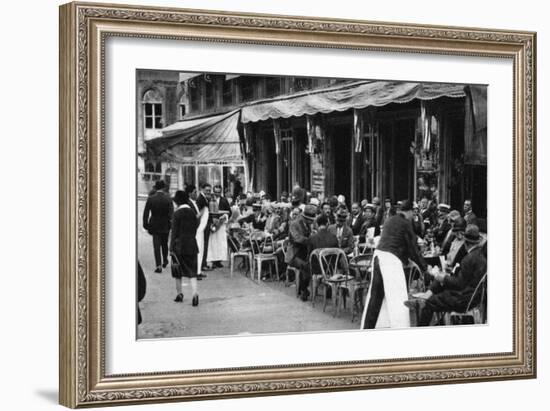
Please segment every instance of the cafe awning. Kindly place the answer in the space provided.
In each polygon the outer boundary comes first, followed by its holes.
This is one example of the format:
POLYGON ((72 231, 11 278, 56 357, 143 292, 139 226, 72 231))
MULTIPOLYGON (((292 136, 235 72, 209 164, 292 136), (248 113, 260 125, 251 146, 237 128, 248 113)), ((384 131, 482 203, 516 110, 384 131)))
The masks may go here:
POLYGON ((255 102, 243 107, 241 121, 245 123, 280 118, 288 118, 293 116, 312 115, 318 113, 327 113, 335 111, 344 111, 352 108, 359 109, 371 106, 381 106, 391 103, 406 103, 414 99, 431 100, 442 97, 460 98, 465 96, 464 85, 458 84, 424 83, 389 81, 360 81, 335 87, 293 94, 282 97, 255 102))
POLYGON ((240 113, 239 109, 225 114, 187 120, 182 120, 162 129, 160 136, 149 139, 145 141, 148 151, 154 156, 164 161, 185 163, 228 162, 242 161, 241 147, 237 129, 240 113))

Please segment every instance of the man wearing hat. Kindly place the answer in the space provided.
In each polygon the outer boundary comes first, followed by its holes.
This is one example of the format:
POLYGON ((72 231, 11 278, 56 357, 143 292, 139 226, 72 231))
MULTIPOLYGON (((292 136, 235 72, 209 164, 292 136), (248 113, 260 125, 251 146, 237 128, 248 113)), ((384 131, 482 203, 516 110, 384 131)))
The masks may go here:
POLYGON ((442 250, 442 254, 446 254, 447 261, 447 265, 452 268, 461 263, 462 259, 468 254, 464 245, 464 237, 465 229, 467 225, 465 220, 461 217, 454 221, 452 229, 453 237, 454 237, 450 245, 448 250, 442 250))
POLYGON ((436 227, 433 230, 434 237, 437 244, 441 246, 448 232, 451 228, 451 224, 448 220, 448 215, 450 211, 450 205, 442 203, 438 205, 438 218, 436 227))
POLYGON ((164 180, 159 180, 154 184, 155 193, 149 196, 145 205, 143 216, 143 226, 153 238, 153 243, 155 262, 156 267, 155 272, 158 273, 162 272, 162 268, 168 266, 168 241, 171 224, 171 220, 173 215, 174 209, 172 200, 166 190, 166 185, 164 180), (161 250, 162 252, 162 261, 161 258, 161 250))
POLYGON ((309 241, 311 234, 311 226, 316 216, 316 207, 308 203, 303 212, 298 215, 295 219, 291 221, 289 228, 289 242, 287 250, 285 262, 289 265, 300 270, 300 281, 298 285, 298 293, 303 301, 307 301, 309 296, 308 285, 309 281, 308 264, 308 251, 309 241))
POLYGON ((266 216, 262 212, 262 207, 260 203, 253 203, 252 206, 253 213, 248 215, 244 217, 239 218, 239 223, 245 223, 252 224, 253 228, 257 230, 263 231, 265 229, 266 221, 266 216))
POLYGON ((416 236, 413 231, 411 221, 413 213, 412 204, 409 200, 404 200, 400 212, 396 215, 389 218, 383 226, 381 237, 373 258, 372 282, 368 292, 360 328, 398 328, 410 326, 410 316, 408 308, 404 305, 404 301, 408 300, 407 286, 403 266, 408 264, 410 259, 417 263, 422 271, 426 271, 426 265, 417 248, 416 236))
POLYGON ((346 255, 351 254, 354 250, 355 244, 355 240, 354 235, 350 227, 346 224, 348 217, 347 211, 341 209, 337 212, 336 219, 336 223, 328 227, 328 231, 336 236, 338 240, 338 247, 342 249, 346 254, 346 255))
MULTIPOLYGON (((464 243, 468 254, 462 259, 460 272, 456 275, 450 275, 446 273, 440 273, 435 276, 434 283, 427 292, 417 296, 426 301, 421 302, 422 307, 419 322, 420 326, 429 326, 434 312, 447 312, 452 311, 463 312, 467 307, 479 282, 485 274, 487 270, 487 262, 483 250, 480 246, 482 240, 479 229, 476 225, 467 225, 464 235, 464 243)), ((479 294, 473 304, 477 304, 481 297, 479 294)))
POLYGON ((360 232, 360 237, 366 238, 367 236, 368 230, 374 228, 374 236, 378 236, 380 233, 380 226, 377 221, 375 216, 376 208, 374 204, 369 203, 364 207, 363 218, 363 223, 360 232))

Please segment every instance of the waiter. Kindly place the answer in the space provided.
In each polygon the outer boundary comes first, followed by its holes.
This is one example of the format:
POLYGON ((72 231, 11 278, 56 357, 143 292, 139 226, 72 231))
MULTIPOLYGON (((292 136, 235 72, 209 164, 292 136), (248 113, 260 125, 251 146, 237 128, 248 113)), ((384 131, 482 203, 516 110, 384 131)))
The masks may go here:
POLYGON ((408 264, 409 259, 415 261, 422 271, 426 271, 426 265, 416 246, 416 236, 413 231, 411 220, 413 215, 412 205, 409 200, 404 200, 398 214, 389 218, 384 224, 380 241, 374 255, 371 287, 368 292, 365 307, 361 324, 361 328, 395 328, 410 327, 409 309, 404 305, 404 301, 408 300, 407 284, 403 266, 408 264))

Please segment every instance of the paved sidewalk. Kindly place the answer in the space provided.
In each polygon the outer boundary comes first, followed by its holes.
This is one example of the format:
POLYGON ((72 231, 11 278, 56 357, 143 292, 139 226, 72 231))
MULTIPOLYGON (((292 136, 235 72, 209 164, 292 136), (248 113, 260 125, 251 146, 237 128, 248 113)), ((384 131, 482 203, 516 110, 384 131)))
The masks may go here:
POLYGON ((208 278, 198 282, 200 301, 199 307, 191 307, 191 288, 188 280, 184 279, 184 303, 177 303, 173 301, 176 295, 175 284, 168 267, 159 274, 154 272, 154 262, 151 236, 141 229, 138 229, 138 255, 147 280, 147 294, 140 304, 143 320, 138 331, 138 338, 154 338, 200 336, 213 336, 266 333, 313 332, 333 330, 358 329, 360 321, 351 322, 349 310, 340 313, 339 318, 334 318, 331 305, 327 306, 326 312, 322 311, 322 298, 318 297, 317 304, 313 308, 310 302, 303 302, 295 297, 295 287, 285 287, 282 282, 263 282, 259 284, 245 276, 244 270, 237 270, 231 278, 226 261, 223 268, 208 272, 208 278))

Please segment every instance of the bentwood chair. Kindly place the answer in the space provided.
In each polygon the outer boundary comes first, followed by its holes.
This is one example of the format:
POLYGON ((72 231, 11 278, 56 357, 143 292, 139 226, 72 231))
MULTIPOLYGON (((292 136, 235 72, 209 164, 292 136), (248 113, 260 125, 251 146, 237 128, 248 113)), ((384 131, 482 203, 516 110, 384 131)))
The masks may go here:
POLYGON ((486 321, 486 310, 487 296, 486 292, 487 284, 487 273, 485 273, 476 286, 467 306, 463 313, 455 311, 445 313, 443 317, 443 323, 446 325, 471 324, 484 324, 486 321))
POLYGON ((410 293, 425 292, 426 288, 425 277, 422 271, 417 264, 413 261, 409 259, 409 263, 407 267, 405 267, 405 275, 407 279, 407 291, 410 293))
POLYGON ((350 274, 354 277, 348 281, 345 281, 339 284, 338 289, 338 299, 342 306, 345 308, 346 297, 349 297, 351 308, 351 322, 353 322, 357 314, 362 312, 363 308, 363 302, 366 295, 366 291, 370 282, 372 269, 372 264, 374 252, 371 252, 354 257, 349 262, 350 274))
POLYGON ((330 288, 333 302, 333 316, 337 316, 338 306, 338 288, 340 284, 350 280, 347 256, 343 250, 339 248, 323 248, 318 251, 320 269, 323 275, 323 282, 326 286, 324 297, 323 311, 325 311, 327 303, 327 294, 328 288, 330 288))
MULTIPOLYGON (((262 231, 256 231, 251 234, 250 239, 255 269, 257 267, 258 283, 260 283, 262 278, 262 264, 267 262, 269 265, 270 279, 273 280, 273 264, 275 267, 276 276, 278 276, 278 261, 274 251, 274 245, 272 236, 262 231)), ((252 277, 254 278, 254 273, 252 277)))
MULTIPOLYGON (((293 283, 294 282, 296 286, 296 296, 299 297, 299 286, 298 288, 300 277, 300 270, 287 264, 286 269, 284 275, 284 283, 285 287, 291 286, 290 275, 291 271, 294 275, 293 283)), ((283 242, 282 246, 282 250, 285 262, 286 262, 287 258, 287 252, 289 243, 289 239, 287 237, 283 242)))
MULTIPOLYGON (((245 247, 242 237, 244 230, 240 229, 231 229, 228 236, 228 241, 230 249, 230 276, 233 277, 235 259, 239 257, 243 258, 246 264, 248 262, 248 269, 253 275, 254 271, 254 261, 251 247, 245 247)), ((249 272, 247 271, 245 275, 249 272)))

